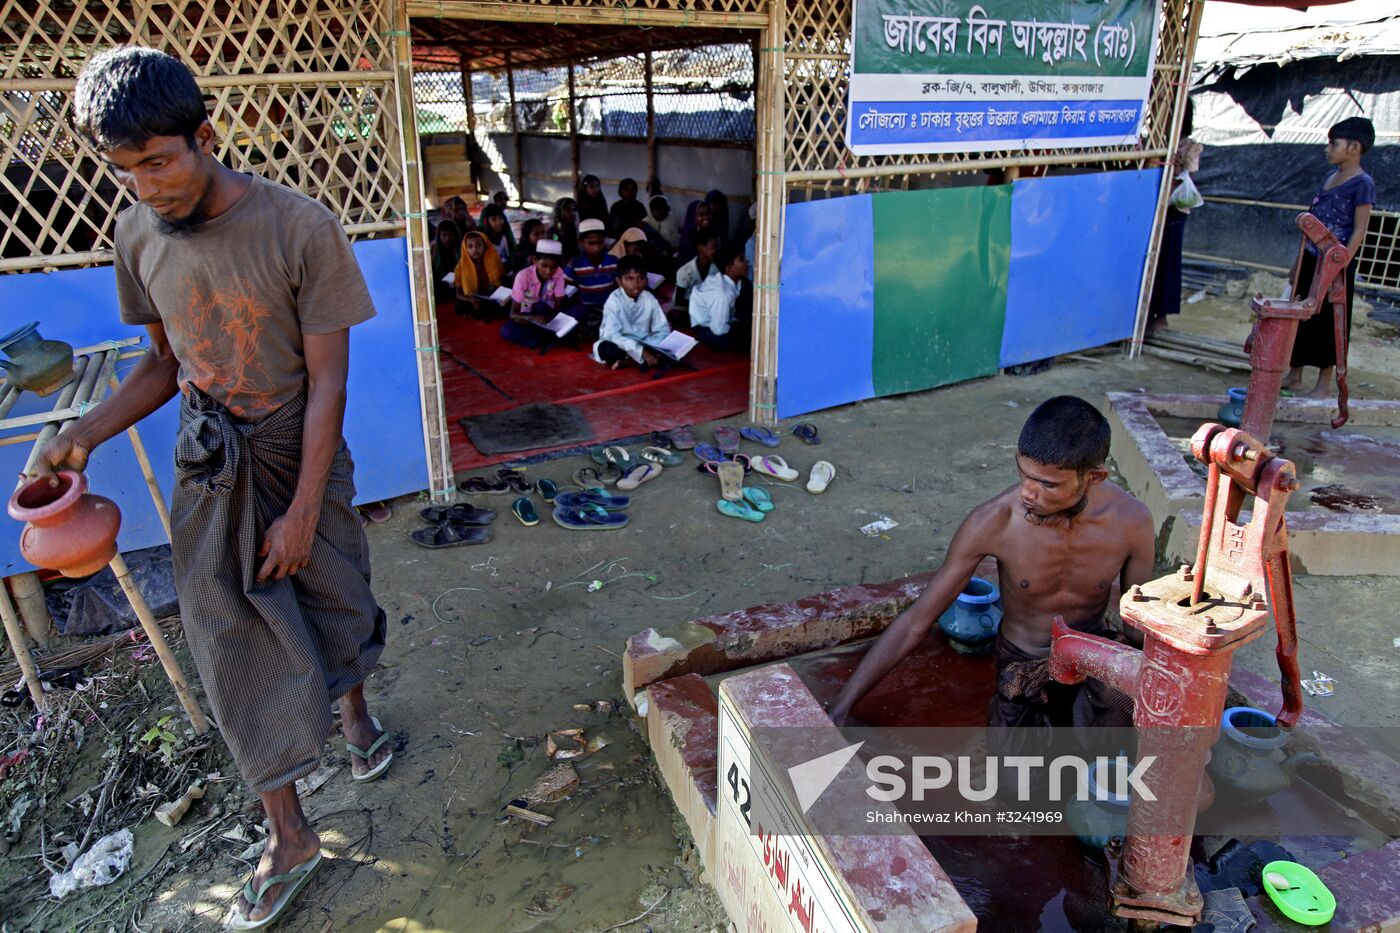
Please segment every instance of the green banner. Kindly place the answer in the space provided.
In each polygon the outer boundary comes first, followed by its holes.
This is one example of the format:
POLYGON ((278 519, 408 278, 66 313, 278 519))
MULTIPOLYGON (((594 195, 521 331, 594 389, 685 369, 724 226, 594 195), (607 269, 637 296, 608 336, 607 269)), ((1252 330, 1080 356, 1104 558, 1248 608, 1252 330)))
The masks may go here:
POLYGON ((1154 25, 1158 4, 1143 0, 856 0, 853 15, 853 74, 1000 75, 1083 77, 1147 77, 1153 58, 1154 25))

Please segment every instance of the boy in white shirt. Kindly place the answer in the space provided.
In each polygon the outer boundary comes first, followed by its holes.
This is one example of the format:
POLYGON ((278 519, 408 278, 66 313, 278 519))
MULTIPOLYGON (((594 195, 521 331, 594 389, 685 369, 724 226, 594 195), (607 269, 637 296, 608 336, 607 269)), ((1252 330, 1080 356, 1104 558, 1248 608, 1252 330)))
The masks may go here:
POLYGON ((628 255, 619 261, 617 277, 618 288, 611 293, 604 305, 599 339, 594 346, 593 355, 595 360, 616 370, 629 358, 640 365, 643 370, 659 363, 661 358, 652 348, 670 335, 671 331, 664 313, 656 299, 646 288, 647 280, 645 265, 641 257, 628 255))
POLYGON ((714 349, 747 352, 749 343, 749 307, 744 306, 752 301, 750 291, 745 303, 745 286, 751 287, 747 281, 748 265, 741 246, 729 243, 716 254, 714 265, 720 274, 710 276, 690 293, 689 314, 695 338, 714 349))

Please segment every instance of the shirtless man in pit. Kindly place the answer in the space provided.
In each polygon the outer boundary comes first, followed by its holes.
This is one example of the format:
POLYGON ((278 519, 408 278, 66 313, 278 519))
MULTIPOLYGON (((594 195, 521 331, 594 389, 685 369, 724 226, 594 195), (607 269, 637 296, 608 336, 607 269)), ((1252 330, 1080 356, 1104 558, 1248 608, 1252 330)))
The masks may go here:
POLYGON ((1075 725, 1130 726, 1132 699, 1094 679, 1073 687, 1050 681, 1048 669, 1052 617, 1063 616, 1071 628, 1092 634, 1108 634, 1105 616, 1115 580, 1124 591, 1151 578, 1155 551, 1154 525, 1147 507, 1105 479, 1111 428, 1090 403, 1068 395, 1046 400, 1030 415, 1018 439, 1016 461, 1021 481, 973 510, 955 533, 944 562, 919 598, 897 617, 869 651, 829 710, 834 723, 843 725, 855 704, 920 644, 934 623, 962 591, 985 556, 996 557, 1004 614, 996 644, 997 692, 989 704, 990 726, 1075 725))

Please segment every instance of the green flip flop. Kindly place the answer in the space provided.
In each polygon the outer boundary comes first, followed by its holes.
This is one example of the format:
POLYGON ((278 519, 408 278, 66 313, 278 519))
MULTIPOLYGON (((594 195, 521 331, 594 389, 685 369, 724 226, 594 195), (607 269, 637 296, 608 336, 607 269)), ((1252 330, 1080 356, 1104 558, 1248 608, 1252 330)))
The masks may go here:
POLYGON ((536 482, 536 488, 539 493, 546 504, 552 504, 559 491, 558 486, 552 479, 542 478, 536 482))
POLYGON ((531 527, 539 524, 539 515, 529 497, 521 497, 512 502, 511 511, 524 526, 531 527))
POLYGON ((246 883, 242 891, 243 898, 252 906, 258 905, 270 887, 279 884, 285 885, 266 917, 256 921, 248 920, 236 903, 224 923, 224 929, 231 931, 249 931, 267 928, 279 920, 319 867, 322 857, 319 851, 315 855, 284 873, 265 879, 258 889, 254 889, 252 878, 246 883))
POLYGON ((770 495, 760 487, 745 487, 743 491, 743 497, 751 507, 763 513, 773 512, 774 504, 770 495))
MULTIPOLYGON (((353 755, 367 762, 371 759, 374 755, 390 738, 389 734, 375 717, 371 717, 371 721, 380 734, 366 751, 346 740, 346 749, 353 755)), ((393 762, 394 757, 392 750, 387 757, 371 770, 362 775, 354 775, 352 770, 352 777, 354 781, 363 783, 375 780, 384 774, 393 762)))
POLYGON ((745 501, 732 501, 720 498, 716 503, 717 510, 727 516, 756 523, 764 520, 764 513, 752 507, 745 501))

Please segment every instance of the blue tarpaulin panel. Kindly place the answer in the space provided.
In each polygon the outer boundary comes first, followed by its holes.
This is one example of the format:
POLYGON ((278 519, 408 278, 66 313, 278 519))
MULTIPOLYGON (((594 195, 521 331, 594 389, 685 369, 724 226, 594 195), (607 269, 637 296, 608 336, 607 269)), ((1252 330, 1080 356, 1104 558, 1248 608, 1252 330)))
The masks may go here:
MULTIPOLYGON (((378 312, 374 319, 353 328, 345 434, 356 461, 357 502, 375 501, 426 488, 427 479, 405 243, 404 238, 356 242, 354 248, 378 312)), ((42 336, 81 347, 144 334, 144 329, 125 326, 119 321, 112 267, 97 268, 0 276, 0 307, 6 308, 4 332, 29 320, 40 320, 42 336)), ((126 436, 122 434, 95 450, 87 471, 92 491, 115 500, 124 515, 119 545, 124 552, 166 542, 165 534, 126 436)), ((173 443, 177 428, 178 403, 174 400, 137 425, 167 500, 173 487, 173 443)), ((3 515, 0 524, 0 577, 34 569, 18 555, 19 525, 3 515)), ((14 476, 23 468, 32 444, 0 445, 0 475, 14 476)), ((12 416, 52 410, 55 396, 39 399, 26 392, 12 416)), ((121 362, 118 374, 129 371, 136 359, 121 362)), ((5 435, 25 434, 34 429, 15 429, 5 435)))
POLYGON ((871 195, 859 195, 789 205, 786 210, 780 306, 777 387, 777 414, 784 418, 873 397, 874 291, 874 225, 871 195))
POLYGON ((1006 367, 1131 337, 1160 178, 1160 168, 1018 180, 1014 184, 1011 208, 1011 261, 1000 365, 1006 367))

